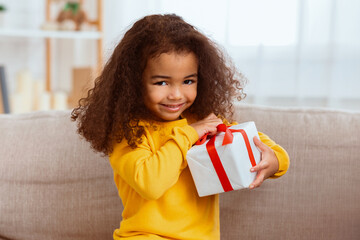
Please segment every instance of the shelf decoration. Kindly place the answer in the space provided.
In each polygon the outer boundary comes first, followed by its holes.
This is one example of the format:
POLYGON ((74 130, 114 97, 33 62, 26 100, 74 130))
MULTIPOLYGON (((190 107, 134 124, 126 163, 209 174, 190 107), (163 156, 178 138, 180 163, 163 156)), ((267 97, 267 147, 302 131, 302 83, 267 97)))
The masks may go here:
POLYGON ((68 97, 66 92, 60 91, 49 92, 45 91, 45 82, 42 80, 37 80, 33 79, 31 72, 27 70, 23 70, 18 73, 17 78, 17 86, 16 90, 12 95, 10 99, 11 101, 11 113, 22 113, 34 111, 60 110, 64 110, 68 109, 68 103, 67 105, 68 97))
POLYGON ((60 25, 60 29, 63 30, 77 30, 77 31, 81 30, 81 26, 85 23, 87 22, 87 16, 85 12, 81 9, 80 3, 74 2, 67 2, 64 7, 62 11, 58 14, 57 21, 60 25))
POLYGON ((5 76, 5 68, 4 66, 0 66, 0 113, 10 113, 10 109, 8 96, 7 83, 5 76))
POLYGON ((4 24, 5 18, 5 14, 7 9, 6 8, 3 4, 0 4, 0 27, 2 27, 6 24, 4 24))
POLYGON ((80 99, 86 97, 89 90, 94 87, 94 81, 93 83, 95 69, 91 67, 75 67, 77 68, 73 68, 72 75, 72 90, 69 95, 69 98, 68 103, 70 108, 73 108, 78 107, 78 103, 80 99))

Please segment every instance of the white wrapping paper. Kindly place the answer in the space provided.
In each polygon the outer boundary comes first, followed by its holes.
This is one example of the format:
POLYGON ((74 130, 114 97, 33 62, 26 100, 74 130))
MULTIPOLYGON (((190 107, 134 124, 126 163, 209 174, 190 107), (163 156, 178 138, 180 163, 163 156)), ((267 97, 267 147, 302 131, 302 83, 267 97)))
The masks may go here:
MULTIPOLYGON (((239 132, 233 132, 233 142, 229 144, 222 146, 225 133, 221 132, 216 135, 215 143, 215 147, 224 169, 234 191, 235 190, 246 188, 255 180, 256 173, 249 172, 252 166, 249 155, 243 135, 239 132)), ((187 152, 187 161, 199 195, 200 197, 224 192, 224 190, 208 153, 206 146, 209 140, 207 140, 203 145, 195 145, 187 152)), ((258 164, 260 160, 260 152, 255 145, 252 138, 255 136, 259 137, 254 121, 240 124, 229 127, 229 129, 242 129, 246 132, 256 164, 258 164)))

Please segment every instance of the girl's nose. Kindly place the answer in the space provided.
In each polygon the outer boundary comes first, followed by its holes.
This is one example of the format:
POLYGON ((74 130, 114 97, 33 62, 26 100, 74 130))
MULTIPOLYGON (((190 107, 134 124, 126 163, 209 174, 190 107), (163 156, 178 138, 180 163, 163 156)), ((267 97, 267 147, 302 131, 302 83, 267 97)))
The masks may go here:
POLYGON ((182 97, 182 93, 180 88, 178 87, 171 87, 170 90, 168 97, 169 99, 174 100, 181 99, 182 97))

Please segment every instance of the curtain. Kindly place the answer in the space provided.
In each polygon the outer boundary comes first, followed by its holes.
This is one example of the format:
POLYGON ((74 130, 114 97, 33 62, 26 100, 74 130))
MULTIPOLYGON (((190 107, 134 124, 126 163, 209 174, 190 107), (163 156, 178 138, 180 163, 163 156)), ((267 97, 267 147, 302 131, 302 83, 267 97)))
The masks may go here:
POLYGON ((189 0, 176 1, 168 0, 157 0, 143 1, 126 0, 120 1, 112 0, 106 1, 105 12, 105 21, 120 23, 111 25, 106 31, 107 47, 111 49, 121 37, 122 33, 135 21, 144 15, 156 13, 176 13, 195 26, 224 48, 237 67, 248 79, 248 83, 244 88, 248 96, 244 102, 268 105, 325 107, 360 110, 360 0, 318 0, 314 1, 306 0, 199 0, 195 1, 189 0))
MULTIPOLYGON (((198 0, 184 0, 180 1, 170 0, 104 0, 104 51, 106 60, 126 30, 138 19, 148 14, 161 13, 176 13, 223 47, 239 70, 248 78, 248 84, 244 87, 248 97, 243 102, 267 105, 324 107, 360 110, 360 0, 198 0)), ((0 37, 0 64, 6 64, 10 90, 15 90, 16 74, 20 69, 30 69, 36 78, 44 78, 44 40, 35 38, 12 38, 0 37)), ((96 52, 88 50, 95 49, 95 42, 80 40, 54 40, 54 64, 53 68, 54 90, 71 91, 71 69, 75 66, 92 66, 96 61, 96 52)), ((38 29, 44 20, 45 0, 28 1, 24 0, 1 0, 8 7, 7 26, 13 28, 25 28, 38 29)), ((84 6, 90 18, 95 17, 96 0, 84 0, 84 6)))

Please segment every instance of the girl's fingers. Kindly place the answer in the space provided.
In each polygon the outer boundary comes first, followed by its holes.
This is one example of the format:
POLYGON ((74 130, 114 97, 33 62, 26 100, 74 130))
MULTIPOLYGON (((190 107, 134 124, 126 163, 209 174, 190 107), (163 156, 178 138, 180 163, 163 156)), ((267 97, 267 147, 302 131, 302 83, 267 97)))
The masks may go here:
POLYGON ((217 128, 215 127, 211 127, 213 128, 209 129, 209 132, 208 130, 209 135, 215 135, 217 132, 217 128))
POLYGON ((205 116, 205 119, 213 119, 217 118, 215 114, 213 113, 209 114, 206 118, 205 116))
POLYGON ((262 142, 261 141, 260 139, 255 136, 253 139, 255 145, 259 148, 261 152, 268 150, 268 146, 262 142))
POLYGON ((268 162, 264 161, 260 161, 258 164, 250 169, 251 172, 258 172, 268 167, 269 163, 268 165, 268 162))
POLYGON ((265 178, 264 174, 260 173, 259 173, 256 178, 253 182, 253 183, 250 184, 249 188, 252 189, 253 189, 260 186, 263 182, 265 178))
POLYGON ((257 172, 256 178, 253 182, 249 187, 251 189, 258 187, 262 184, 263 181, 275 173, 276 173, 277 158, 276 158, 275 154, 272 149, 265 144, 260 141, 257 137, 254 137, 253 140, 255 144, 259 149, 261 152, 261 161, 255 166, 250 169, 251 172, 257 172))

